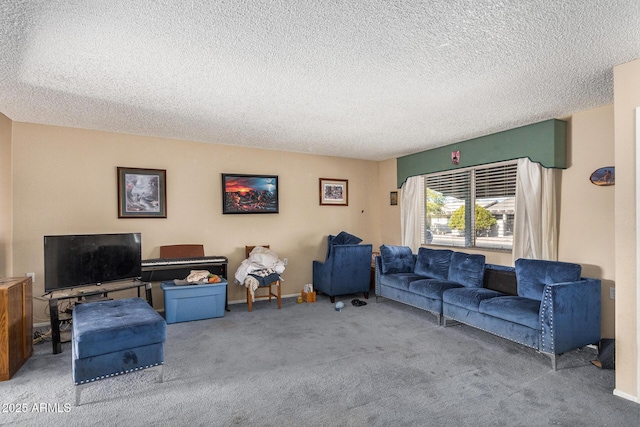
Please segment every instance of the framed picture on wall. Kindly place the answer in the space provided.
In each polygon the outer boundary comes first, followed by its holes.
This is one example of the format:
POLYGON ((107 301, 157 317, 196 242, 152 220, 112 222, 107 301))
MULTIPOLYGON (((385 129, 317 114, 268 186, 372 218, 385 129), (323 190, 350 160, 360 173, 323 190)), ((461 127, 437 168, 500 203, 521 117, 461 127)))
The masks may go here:
POLYGON ((319 191, 320 205, 348 206, 348 179, 319 178, 319 191))
POLYGON ((118 218, 167 218, 166 186, 166 170, 122 167, 117 167, 118 195, 118 218))
POLYGON ((398 203, 398 193, 397 191, 393 191, 391 192, 390 193, 390 205, 397 205, 398 203))
POLYGON ((222 174, 223 214, 241 214, 264 213, 279 213, 279 199, 278 176, 272 175, 222 174))

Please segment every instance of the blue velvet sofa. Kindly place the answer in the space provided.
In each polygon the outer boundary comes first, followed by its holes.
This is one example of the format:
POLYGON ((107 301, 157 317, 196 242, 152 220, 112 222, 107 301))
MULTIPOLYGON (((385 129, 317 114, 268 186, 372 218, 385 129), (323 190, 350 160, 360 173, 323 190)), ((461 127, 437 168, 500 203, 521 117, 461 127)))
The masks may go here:
POLYGON ((426 310, 436 315, 439 325, 448 321, 464 323, 535 349, 551 357, 553 369, 557 368, 557 359, 560 354, 600 341, 601 305, 601 280, 581 277, 581 265, 571 263, 525 259, 518 259, 513 267, 486 264, 484 255, 445 250, 420 248, 417 254, 412 254, 410 247, 383 245, 375 263, 376 296, 390 299, 426 310), (496 287, 506 277, 513 277, 514 289, 496 287))
POLYGON ((313 261, 313 285, 315 290, 329 296, 331 302, 335 303, 335 296, 353 294, 362 292, 366 300, 369 295, 371 276, 372 244, 360 244, 361 239, 346 232, 342 232, 337 235, 329 235, 326 258, 324 262, 318 261, 313 261))

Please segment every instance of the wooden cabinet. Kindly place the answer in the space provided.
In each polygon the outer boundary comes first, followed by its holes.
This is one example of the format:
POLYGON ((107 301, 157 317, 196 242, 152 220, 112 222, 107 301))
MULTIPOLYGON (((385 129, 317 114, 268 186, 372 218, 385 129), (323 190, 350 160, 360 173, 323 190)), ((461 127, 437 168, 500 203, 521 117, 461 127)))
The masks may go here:
POLYGON ((0 382, 10 379, 33 353, 33 316, 32 293, 32 281, 31 277, 0 279, 0 382))

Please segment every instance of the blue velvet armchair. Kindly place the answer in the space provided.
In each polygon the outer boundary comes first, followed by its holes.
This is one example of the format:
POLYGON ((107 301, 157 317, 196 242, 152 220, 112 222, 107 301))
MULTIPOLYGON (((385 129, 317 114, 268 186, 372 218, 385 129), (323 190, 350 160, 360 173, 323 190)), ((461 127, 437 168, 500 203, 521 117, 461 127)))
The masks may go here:
POLYGON ((332 303, 335 303, 335 296, 364 292, 364 298, 368 298, 371 276, 372 244, 355 244, 350 242, 362 240, 349 235, 350 239, 342 239, 342 233, 337 236, 328 235, 328 248, 325 262, 313 261, 313 283, 314 289, 329 296, 332 303))

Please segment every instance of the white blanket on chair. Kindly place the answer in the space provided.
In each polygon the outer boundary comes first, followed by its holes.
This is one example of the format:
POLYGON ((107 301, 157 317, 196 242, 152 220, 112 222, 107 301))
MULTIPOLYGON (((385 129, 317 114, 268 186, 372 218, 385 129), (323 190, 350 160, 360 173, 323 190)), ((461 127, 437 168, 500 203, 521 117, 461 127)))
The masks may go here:
POLYGON ((248 258, 242 261, 235 274, 235 283, 239 285, 245 285, 249 290, 253 301, 254 297, 254 291, 258 288, 259 284, 258 280, 248 275, 260 270, 273 269, 277 274, 282 274, 285 269, 284 263, 280 260, 275 252, 267 248, 256 246, 251 252, 248 258))

